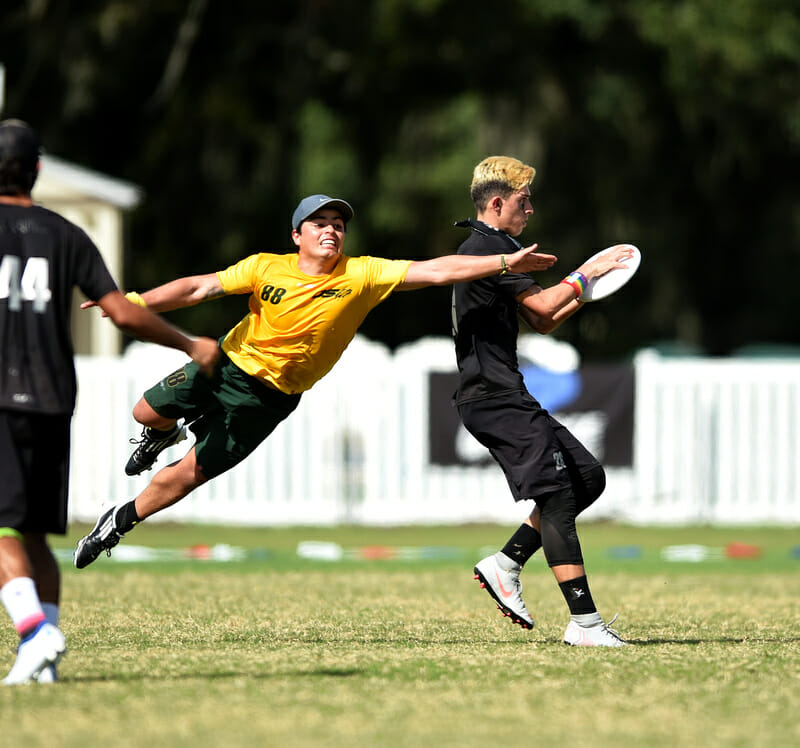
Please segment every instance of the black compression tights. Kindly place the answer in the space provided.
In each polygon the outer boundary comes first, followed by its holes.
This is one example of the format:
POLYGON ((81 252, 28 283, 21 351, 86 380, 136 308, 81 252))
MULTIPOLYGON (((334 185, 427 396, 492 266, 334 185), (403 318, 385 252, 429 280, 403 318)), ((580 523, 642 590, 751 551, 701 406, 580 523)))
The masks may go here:
POLYGON ((596 500, 601 494, 605 486, 605 473, 600 465, 573 482, 573 492, 550 497, 541 509, 541 527, 542 547, 549 566, 564 565, 583 565, 583 558, 575 523, 576 517, 596 500))

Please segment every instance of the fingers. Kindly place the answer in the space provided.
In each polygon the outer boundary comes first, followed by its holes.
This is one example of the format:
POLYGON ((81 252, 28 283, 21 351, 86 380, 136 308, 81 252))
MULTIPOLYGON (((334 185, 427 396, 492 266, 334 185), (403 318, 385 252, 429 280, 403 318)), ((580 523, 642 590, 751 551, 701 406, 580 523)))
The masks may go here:
POLYGON ((557 260, 557 256, 550 254, 538 252, 539 243, 535 243, 527 247, 526 247, 521 250, 527 259, 532 260, 539 261, 534 269, 545 269, 551 267, 557 260))
MULTIPOLYGON (((94 307, 98 307, 100 305, 93 301, 86 301, 80 304, 80 308, 81 310, 90 308, 94 307)), ((105 311, 101 311, 101 317, 106 318, 109 316, 105 311)))
POLYGON ((618 262, 622 262, 627 259, 631 258, 634 254, 633 249, 625 245, 618 245, 609 252, 607 254, 608 259, 613 259, 618 262))
POLYGON ((547 254, 537 254, 533 258, 536 262, 536 269, 547 269, 553 266, 557 261, 557 257, 553 255, 547 254))
POLYGON ((626 267, 626 261, 633 257, 634 253, 632 249, 625 245, 617 245, 597 258, 587 266, 588 272, 587 276, 595 277, 599 277, 615 269, 626 267))
MULTIPOLYGON (((94 301, 89 300, 81 303, 80 308, 81 310, 90 308, 95 307, 101 306, 94 301)), ((101 309, 101 317, 108 318, 109 314, 101 309)))
POLYGON ((514 272, 525 273, 536 272, 546 270, 553 266, 557 258, 551 255, 541 256, 530 255, 515 262, 508 268, 514 272))

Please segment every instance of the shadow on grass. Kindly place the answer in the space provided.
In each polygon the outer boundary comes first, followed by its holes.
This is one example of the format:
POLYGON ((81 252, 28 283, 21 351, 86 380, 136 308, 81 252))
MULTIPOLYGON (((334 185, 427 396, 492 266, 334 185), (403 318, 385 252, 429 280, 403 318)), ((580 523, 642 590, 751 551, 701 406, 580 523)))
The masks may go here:
POLYGON ((367 671, 362 669, 354 668, 341 669, 337 668, 323 668, 315 670, 285 670, 265 672, 252 672, 240 671, 216 672, 169 673, 157 674, 137 673, 106 675, 94 675, 63 677, 59 679, 59 683, 95 683, 112 682, 163 681, 218 680, 244 678, 259 680, 275 679, 285 677, 330 678, 346 678, 364 675, 367 671))
POLYGON ((717 638, 655 638, 643 640, 626 638, 625 640, 629 645, 640 646, 654 646, 667 644, 684 645, 715 644, 744 644, 748 645, 757 644, 791 644, 800 642, 800 637, 719 637, 717 638))

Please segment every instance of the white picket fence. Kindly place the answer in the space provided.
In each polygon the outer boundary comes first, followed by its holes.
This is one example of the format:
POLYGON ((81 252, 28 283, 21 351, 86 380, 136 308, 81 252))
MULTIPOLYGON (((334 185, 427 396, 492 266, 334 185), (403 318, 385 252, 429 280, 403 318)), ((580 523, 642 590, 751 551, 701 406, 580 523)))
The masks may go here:
MULTIPOLYGON (((454 370, 452 343, 446 339, 425 339, 391 354, 385 347, 357 336, 333 371, 304 396, 298 408, 249 459, 150 520, 230 523, 241 525, 291 525, 455 523, 486 521, 516 524, 532 507, 513 503, 499 467, 446 467, 428 464, 428 372, 454 370)), ((662 359, 648 353, 637 357, 634 462, 633 469, 609 469, 606 493, 586 514, 586 519, 611 518, 640 523, 800 523, 800 363, 662 359)), ((73 424, 70 520, 93 521, 103 507, 137 495, 153 473, 129 479, 122 471, 139 431, 129 413, 144 389, 185 362, 181 354, 137 343, 123 358, 78 358, 79 400, 73 424)), ((571 358, 547 337, 527 336, 523 346, 547 346, 544 358, 571 358)), ((188 446, 186 441, 164 452, 157 465, 182 457, 188 446)))
POLYGON ((635 458, 635 501, 625 516, 640 522, 704 522, 716 524, 800 524, 800 360, 760 360, 664 360, 650 353, 641 353, 636 362, 635 458))

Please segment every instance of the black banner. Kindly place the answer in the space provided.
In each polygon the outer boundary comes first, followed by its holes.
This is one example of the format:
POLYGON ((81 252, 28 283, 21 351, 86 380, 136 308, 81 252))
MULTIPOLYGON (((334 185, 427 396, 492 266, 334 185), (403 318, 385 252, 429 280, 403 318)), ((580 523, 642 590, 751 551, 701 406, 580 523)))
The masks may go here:
MULTIPOLYGON (((555 373, 531 365, 522 369, 526 385, 531 394, 577 437, 605 465, 612 467, 630 467, 633 460, 634 367, 627 364, 585 365, 573 372, 555 373)), ((429 462, 438 465, 473 465, 493 462, 488 453, 463 427, 452 399, 458 380, 458 374, 433 372, 429 376, 429 462)))

